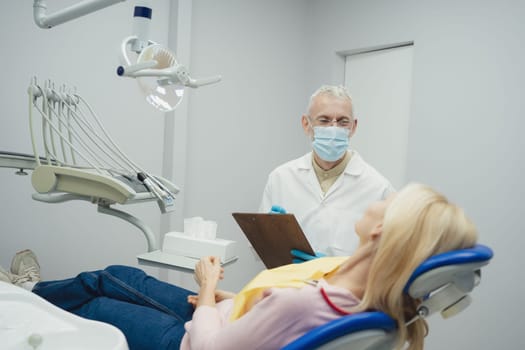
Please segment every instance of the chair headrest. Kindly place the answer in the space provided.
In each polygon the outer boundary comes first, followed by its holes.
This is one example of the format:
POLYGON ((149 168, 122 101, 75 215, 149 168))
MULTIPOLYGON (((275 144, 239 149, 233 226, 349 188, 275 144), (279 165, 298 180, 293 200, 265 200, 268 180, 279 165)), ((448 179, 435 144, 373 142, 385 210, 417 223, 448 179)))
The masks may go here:
MULTIPOLYGON (((487 264, 493 258, 493 252, 489 247, 479 244, 471 248, 464 249, 447 252, 435 255, 424 261, 413 273, 409 279, 404 289, 405 293, 409 293, 416 298, 422 295, 413 295, 413 284, 417 279, 422 280, 422 276, 431 272, 439 277, 433 279, 441 281, 436 283, 443 283, 446 279, 448 275, 453 276, 466 271, 470 272, 478 270, 482 266, 487 264), (445 277, 439 275, 436 271, 442 271, 441 275, 445 277)), ((437 288, 439 285, 428 287, 431 288, 437 288)))

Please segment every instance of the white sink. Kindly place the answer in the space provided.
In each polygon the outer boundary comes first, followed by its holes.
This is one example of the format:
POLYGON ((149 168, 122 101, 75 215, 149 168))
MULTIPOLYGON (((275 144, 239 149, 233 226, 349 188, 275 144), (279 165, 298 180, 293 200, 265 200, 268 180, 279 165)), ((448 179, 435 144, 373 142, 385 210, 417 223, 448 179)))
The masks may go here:
POLYGON ((104 323, 85 319, 63 310, 53 305, 37 295, 19 287, 0 281, 0 337, 2 345, 2 350, 116 350, 128 350, 127 342, 122 332, 114 326, 104 323))

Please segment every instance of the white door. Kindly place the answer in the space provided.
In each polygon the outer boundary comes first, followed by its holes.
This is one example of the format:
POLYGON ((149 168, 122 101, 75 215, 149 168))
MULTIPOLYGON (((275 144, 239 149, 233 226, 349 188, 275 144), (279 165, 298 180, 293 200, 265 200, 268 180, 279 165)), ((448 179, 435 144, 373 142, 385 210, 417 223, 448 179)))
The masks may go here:
POLYGON ((358 127, 355 135, 350 141, 350 147, 355 149, 362 155, 365 160, 390 180, 394 187, 398 189, 405 185, 407 181, 406 174, 408 133, 411 99, 412 77, 412 57, 413 45, 405 46, 354 54, 346 56, 345 71, 345 85, 351 93, 354 103, 354 113, 358 120, 358 127))

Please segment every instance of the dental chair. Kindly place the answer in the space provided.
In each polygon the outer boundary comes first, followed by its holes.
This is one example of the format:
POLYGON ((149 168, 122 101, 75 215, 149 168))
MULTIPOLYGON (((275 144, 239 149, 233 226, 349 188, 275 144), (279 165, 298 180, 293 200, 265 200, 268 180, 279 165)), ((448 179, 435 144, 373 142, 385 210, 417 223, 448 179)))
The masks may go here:
MULTIPOLYGON (((431 257, 425 261, 414 271, 405 288, 405 293, 416 299, 423 299, 417 310, 416 318, 426 318, 439 311, 444 319, 463 311, 471 302, 470 292, 480 283, 481 275, 481 268, 489 263, 493 255, 492 249, 483 245, 477 245, 472 248, 453 251, 440 254, 431 257)), ((312 330, 285 346, 281 350, 308 350, 312 349, 323 350, 347 349, 358 350, 391 350, 395 347, 397 339, 397 326, 395 320, 385 313, 377 311, 371 311, 345 316, 327 323, 312 330)))

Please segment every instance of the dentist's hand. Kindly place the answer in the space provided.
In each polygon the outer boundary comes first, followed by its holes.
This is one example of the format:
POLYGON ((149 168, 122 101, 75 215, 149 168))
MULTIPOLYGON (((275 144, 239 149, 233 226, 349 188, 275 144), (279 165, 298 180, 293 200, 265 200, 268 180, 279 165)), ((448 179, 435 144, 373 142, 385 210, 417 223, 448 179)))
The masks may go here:
POLYGON ((300 263, 322 257, 326 256, 326 254, 319 252, 315 252, 315 255, 311 255, 302 251, 296 249, 292 249, 291 252, 293 259, 293 263, 300 263))
POLYGON ((272 214, 286 214, 286 210, 282 207, 278 205, 273 205, 271 208, 269 213, 272 214))

